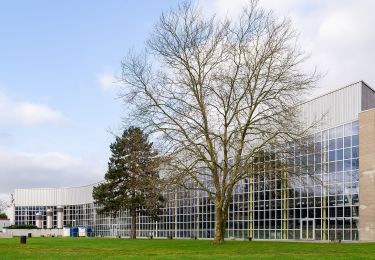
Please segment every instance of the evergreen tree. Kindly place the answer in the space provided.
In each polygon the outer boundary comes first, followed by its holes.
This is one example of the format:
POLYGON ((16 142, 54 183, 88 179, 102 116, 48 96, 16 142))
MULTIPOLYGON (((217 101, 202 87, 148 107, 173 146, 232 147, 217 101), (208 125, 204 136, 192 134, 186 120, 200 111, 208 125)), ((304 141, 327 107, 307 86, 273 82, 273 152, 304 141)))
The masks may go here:
POLYGON ((123 132, 122 137, 116 137, 116 141, 110 145, 112 154, 109 160, 107 173, 105 175, 105 181, 94 188, 93 195, 95 202, 101 207, 96 211, 100 214, 116 216, 120 210, 129 210, 131 218, 131 233, 130 238, 136 239, 136 211, 138 210, 143 214, 147 214, 156 219, 163 200, 160 194, 160 181, 158 172, 161 161, 157 152, 153 148, 153 143, 148 141, 148 137, 140 128, 134 127, 130 127, 123 132))

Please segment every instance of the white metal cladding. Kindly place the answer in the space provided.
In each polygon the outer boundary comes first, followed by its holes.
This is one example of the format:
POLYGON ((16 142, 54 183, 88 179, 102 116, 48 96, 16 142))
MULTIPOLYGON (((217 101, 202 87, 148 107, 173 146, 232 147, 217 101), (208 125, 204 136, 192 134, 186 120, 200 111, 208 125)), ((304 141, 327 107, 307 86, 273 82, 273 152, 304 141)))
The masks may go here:
POLYGON ((79 187, 59 188, 43 188, 21 189, 15 189, 15 206, 48 206, 71 205, 77 205, 82 204, 93 203, 93 199, 92 194, 93 188, 96 184, 84 186, 79 187))
POLYGON ((301 113, 303 121, 304 121, 308 127, 318 120, 323 119, 317 126, 315 130, 319 131, 325 129, 343 124, 358 119, 358 115, 361 111, 361 104, 362 82, 355 83, 323 95, 306 102, 301 105, 301 113))

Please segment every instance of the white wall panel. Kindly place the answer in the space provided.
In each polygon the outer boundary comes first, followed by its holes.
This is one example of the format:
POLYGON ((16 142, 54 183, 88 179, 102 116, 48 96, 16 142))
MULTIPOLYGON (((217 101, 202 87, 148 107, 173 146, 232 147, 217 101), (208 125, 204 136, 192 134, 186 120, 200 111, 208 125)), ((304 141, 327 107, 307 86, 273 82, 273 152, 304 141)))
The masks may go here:
POLYGON ((321 130, 340 125, 358 119, 358 115, 361 110, 361 98, 362 82, 358 82, 353 84, 331 92, 313 99, 301 105, 301 113, 303 121, 309 126, 323 118, 316 128, 316 130, 321 130))
POLYGON ((15 206, 48 206, 71 205, 84 204, 93 202, 92 194, 93 188, 96 184, 84 186, 79 187, 59 188, 44 188, 22 189, 15 189, 15 206))

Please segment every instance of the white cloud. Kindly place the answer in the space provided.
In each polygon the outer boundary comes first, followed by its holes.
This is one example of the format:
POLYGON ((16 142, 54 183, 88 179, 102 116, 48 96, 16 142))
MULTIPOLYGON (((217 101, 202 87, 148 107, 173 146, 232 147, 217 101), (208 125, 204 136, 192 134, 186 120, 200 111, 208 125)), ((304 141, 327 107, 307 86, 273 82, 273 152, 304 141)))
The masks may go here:
POLYGON ((104 170, 99 170, 84 160, 75 158, 71 156, 58 152, 42 153, 24 153, 7 150, 0 148, 0 194, 12 193, 16 188, 49 187, 55 187, 74 186, 85 185, 96 182, 102 179, 103 173, 104 170))
POLYGON ((0 146, 3 145, 12 145, 14 141, 14 136, 11 134, 7 132, 2 132, 0 129, 0 146))
MULTIPOLYGON (((286 16, 292 19, 293 25, 300 34, 300 43, 303 49, 308 52, 311 56, 305 67, 311 69, 316 65, 319 71, 328 73, 319 83, 320 88, 316 94, 334 89, 351 83, 362 79, 375 88, 375 74, 372 69, 375 58, 375 47, 373 43, 375 42, 375 15, 372 14, 375 7, 375 1, 369 0, 360 0, 356 1, 346 0, 332 0, 328 1, 320 0, 287 0, 283 1, 275 0, 260 0, 260 5, 269 10, 273 10, 275 14, 281 17, 286 16)), ((205 12, 216 13, 220 16, 227 15, 234 17, 239 13, 244 5, 250 1, 246 0, 199 0, 205 12)))
POLYGON ((26 101, 16 101, 12 99, 4 94, 0 93, 0 125, 17 125, 26 126, 42 124, 47 123, 58 123, 63 122, 64 118, 61 112, 53 109, 46 105, 33 103, 26 101))
POLYGON ((98 79, 100 88, 105 91, 115 88, 118 86, 119 79, 116 77, 114 72, 107 68, 108 69, 106 69, 98 75, 98 79))
POLYGON ((375 59, 375 48, 373 44, 375 40, 375 29, 372 24, 375 24, 375 16, 371 13, 375 6, 375 1, 345 1, 341 2, 335 1, 337 6, 325 6, 326 13, 322 17, 316 37, 316 44, 312 47, 313 57, 316 62, 320 61, 324 67, 328 70, 328 74, 324 81, 327 85, 341 84, 346 84, 361 79, 366 81, 375 88, 375 75, 372 69, 373 60, 375 59))

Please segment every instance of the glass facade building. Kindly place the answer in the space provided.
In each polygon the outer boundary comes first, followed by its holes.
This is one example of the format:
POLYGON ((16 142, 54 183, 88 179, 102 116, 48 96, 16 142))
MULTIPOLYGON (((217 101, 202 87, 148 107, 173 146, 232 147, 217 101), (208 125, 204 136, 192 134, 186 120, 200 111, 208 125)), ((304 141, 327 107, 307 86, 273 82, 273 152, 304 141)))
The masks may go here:
MULTIPOLYGON (((373 125, 375 136, 375 114, 371 122, 375 104, 375 92, 363 82, 358 82, 319 97, 302 105, 302 115, 307 122, 324 113, 328 113, 328 122, 317 128, 314 134, 303 140, 303 145, 295 144, 286 145, 287 154, 280 157, 278 152, 270 149, 257 159, 254 165, 256 174, 238 183, 233 194, 227 221, 226 238, 270 240, 268 239, 311 240, 372 240, 372 226, 375 232, 375 202, 371 205, 372 195, 367 190, 375 189, 375 182, 371 183, 371 179, 375 179, 375 171, 362 168, 369 164, 368 160, 375 152, 371 150, 371 142, 366 139, 369 133, 362 134, 363 130, 373 125), (284 167, 279 168, 281 159, 284 163, 284 167), (363 150, 361 144, 365 142, 363 150)), ((63 226, 91 226, 95 236, 114 236, 129 237, 131 223, 128 211, 121 212, 117 218, 105 217, 97 214, 91 195, 93 184, 83 188, 49 189, 21 189, 15 191, 14 220, 15 224, 35 224, 35 213, 41 213, 43 217, 43 227, 47 226, 46 213, 47 209, 53 209, 53 227, 57 226, 57 206, 63 207, 63 226)), ((179 189, 163 194, 166 199, 166 204, 162 211, 159 221, 154 221, 149 217, 138 214, 137 227, 137 237, 164 237, 212 239, 214 235, 215 208, 213 203, 204 192, 179 189)))

